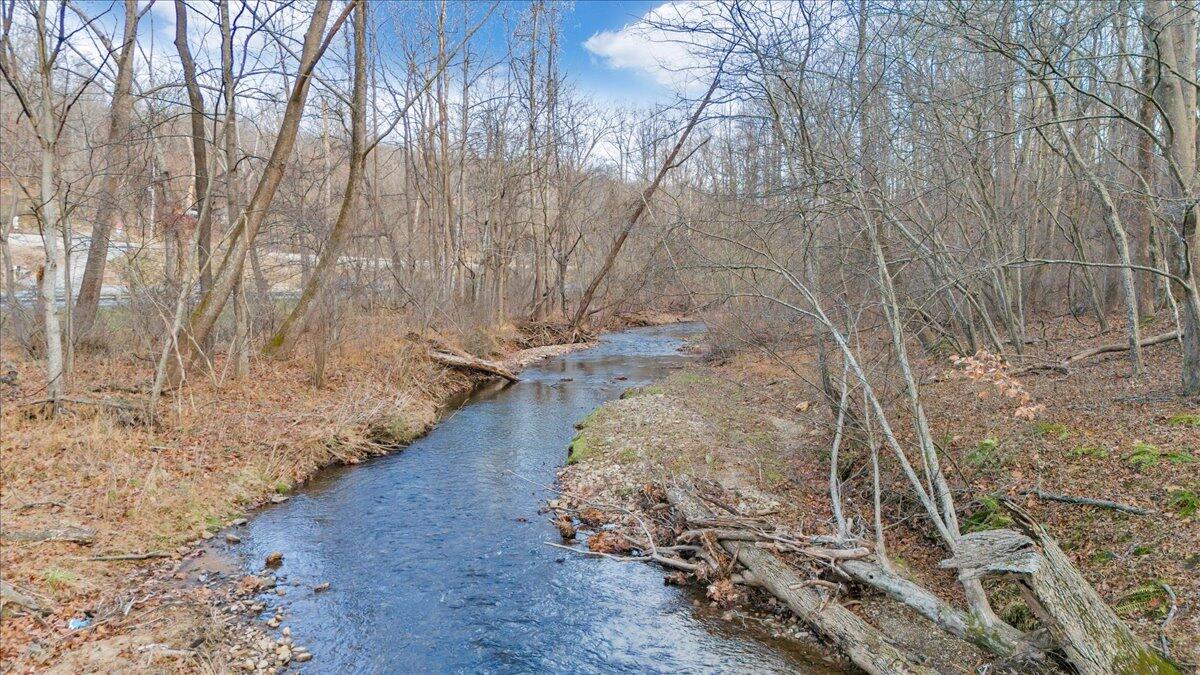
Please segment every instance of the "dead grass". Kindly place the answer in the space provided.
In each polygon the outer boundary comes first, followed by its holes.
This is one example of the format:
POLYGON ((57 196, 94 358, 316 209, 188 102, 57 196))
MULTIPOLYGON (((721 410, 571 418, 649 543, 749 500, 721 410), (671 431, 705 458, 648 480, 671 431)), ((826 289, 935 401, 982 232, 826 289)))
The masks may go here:
MULTIPOLYGON (((0 621, 0 662, 10 664, 32 644, 61 646, 69 619, 97 609, 136 580, 130 564, 87 561, 91 555, 154 551, 171 551, 217 530, 274 494, 287 493, 321 467, 337 463, 355 463, 419 436, 434 422, 439 404, 472 386, 471 377, 428 362, 424 346, 404 337, 408 331, 380 320, 364 320, 333 350, 321 390, 310 385, 311 369, 303 355, 287 362, 254 362, 251 377, 241 382, 222 380, 223 360, 214 363, 214 375, 197 377, 162 401, 155 425, 129 423, 118 410, 71 403, 57 419, 40 418, 27 403, 42 396, 37 364, 15 352, 2 353, 21 373, 20 387, 4 390, 0 450, 0 520, 5 531, 37 531, 68 524, 94 529, 97 537, 92 547, 58 542, 29 543, 3 541, 0 560, 5 580, 50 602, 55 611, 42 623, 30 617, 10 616, 0 621)), ((143 402, 151 374, 149 364, 113 354, 80 354, 70 392, 76 397, 143 402)), ((461 343, 461 336, 440 336, 461 343)))

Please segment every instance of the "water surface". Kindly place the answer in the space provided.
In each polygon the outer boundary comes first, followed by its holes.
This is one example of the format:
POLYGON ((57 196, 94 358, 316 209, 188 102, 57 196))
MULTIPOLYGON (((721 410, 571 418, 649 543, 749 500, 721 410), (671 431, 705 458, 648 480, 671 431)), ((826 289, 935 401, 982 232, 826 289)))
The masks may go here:
POLYGON ((561 464, 576 421, 626 389, 660 378, 686 358, 678 352, 683 336, 699 327, 681 325, 610 333, 593 349, 547 360, 522 372, 522 382, 478 391, 428 435, 401 452, 354 467, 325 472, 289 501, 263 510, 249 525, 243 551, 252 562, 272 551, 284 552, 285 621, 296 643, 308 647, 316 658, 302 667, 308 672, 824 672, 817 655, 694 608, 694 596, 664 583, 662 570, 648 565, 585 557, 545 545, 560 538, 540 510, 561 464), (315 595, 312 586, 328 581, 330 590, 315 595))

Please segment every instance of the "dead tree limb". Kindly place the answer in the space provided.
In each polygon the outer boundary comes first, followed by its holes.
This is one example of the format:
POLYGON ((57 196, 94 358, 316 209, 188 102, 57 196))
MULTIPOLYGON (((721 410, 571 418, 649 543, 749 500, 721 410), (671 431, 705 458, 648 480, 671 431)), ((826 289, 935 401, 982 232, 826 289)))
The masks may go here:
POLYGON ((478 371, 503 378, 511 382, 519 382, 518 376, 500 364, 495 362, 482 359, 476 357, 453 354, 434 350, 429 350, 429 358, 437 363, 448 366, 478 371))
POLYGON ((656 192, 668 172, 680 164, 676 159, 692 131, 698 123, 702 113, 711 100, 720 82, 722 62, 710 86, 649 186, 644 190, 625 224, 611 246, 600 268, 584 291, 571 321, 572 335, 577 335, 586 317, 597 290, 613 266, 626 240, 645 212, 650 200, 656 192))
POLYGON ((50 541, 59 542, 65 542, 89 545, 94 543, 96 535, 95 531, 87 528, 72 526, 59 527, 38 531, 22 531, 0 530, 0 539, 18 542, 29 542, 29 543, 50 541))
POLYGON ((1030 494, 1042 500, 1089 506, 1110 509, 1137 515, 1150 515, 1155 512, 1143 508, 1112 501, 1051 493, 1040 490, 1023 491, 1023 494, 1030 494))
MULTIPOLYGON (((1103 345, 1085 350, 1070 356, 1056 364, 1038 364, 1024 367, 1011 371, 1014 376, 1042 370, 1052 370, 1064 373, 1068 373, 1071 365, 1079 361, 1102 354, 1129 350, 1130 346, 1125 343, 1117 343, 1103 345)), ((1180 335, 1179 330, 1147 338, 1140 342, 1141 347, 1147 347, 1178 339, 1180 335)))
POLYGON ((965 612, 954 607, 924 588, 871 562, 860 560, 846 560, 840 564, 841 569, 850 575, 857 582, 880 591, 889 597, 913 609, 940 628, 956 636, 1003 657, 1009 657, 1015 654, 1023 640, 1021 634, 1006 624, 987 629, 965 612))
POLYGON ((1177 673, 1181 670, 1169 660, 1148 646, 1130 630, 1075 568, 1053 539, 1029 514, 1007 500, 1000 502, 1011 515, 1020 532, 1006 529, 972 533, 959 538, 954 557, 939 563, 942 568, 957 568, 961 578, 976 578, 989 574, 1008 574, 1014 577, 1028 605, 1062 648, 1073 667, 1083 675, 1096 675, 1116 673, 1177 673))
MULTIPOLYGON (((879 631, 845 608, 820 589, 807 585, 785 564, 770 552, 754 547, 722 541, 722 547, 748 569, 756 583, 784 602, 804 621, 843 652, 859 667, 871 674, 898 673, 930 673, 934 671, 919 664, 915 658, 889 643, 879 631)), ((711 510, 684 488, 676 486, 667 490, 668 501, 688 520, 704 520, 712 517, 711 510)))

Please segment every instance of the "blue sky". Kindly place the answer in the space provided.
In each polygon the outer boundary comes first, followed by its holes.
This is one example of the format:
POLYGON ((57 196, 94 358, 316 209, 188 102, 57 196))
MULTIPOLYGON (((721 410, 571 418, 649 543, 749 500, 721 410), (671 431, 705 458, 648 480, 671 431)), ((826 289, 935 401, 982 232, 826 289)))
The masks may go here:
POLYGON ((657 82, 652 74, 640 69, 614 67, 610 59, 592 52, 583 45, 588 40, 602 31, 615 32, 634 22, 662 3, 651 0, 579 0, 563 20, 561 56, 563 71, 585 91, 596 96, 616 101, 640 103, 668 100, 673 96, 670 89, 657 82))

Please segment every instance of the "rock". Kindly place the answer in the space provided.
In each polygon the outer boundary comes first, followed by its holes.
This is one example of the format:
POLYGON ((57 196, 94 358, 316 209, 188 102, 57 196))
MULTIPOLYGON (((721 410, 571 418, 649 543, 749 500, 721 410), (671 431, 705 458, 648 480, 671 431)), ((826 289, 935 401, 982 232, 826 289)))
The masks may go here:
POLYGON ((265 559, 265 563, 267 567, 276 568, 282 564, 283 560, 283 552, 276 551, 268 554, 265 559))
POLYGON ((273 617, 266 622, 269 627, 273 629, 280 627, 281 620, 277 617, 273 617))
POLYGON ((282 635, 286 637, 291 635, 291 631, 290 627, 284 627, 282 631, 282 635))
POLYGON ((248 520, 245 518, 239 518, 234 520, 229 524, 232 526, 242 526, 247 524, 248 520))
POLYGON ((305 662, 309 661, 313 658, 312 654, 305 651, 297 653, 294 657, 294 661, 299 662, 305 662))
POLYGON ((280 495, 272 495, 269 499, 270 503, 277 504, 282 503, 288 501, 289 497, 285 495, 280 495))
POLYGON ((330 588, 330 582, 322 582, 313 588, 314 592, 319 593, 326 591, 330 588))
POLYGON ((226 533, 225 537, 225 541, 230 544, 237 544, 241 542, 241 538, 233 533, 226 533))
POLYGON ((274 593, 279 596, 283 596, 286 595, 286 590, 278 587, 274 589, 274 593))
POLYGON ((176 549, 176 553, 180 555, 180 556, 184 556, 188 554, 191 550, 187 545, 182 545, 176 549))
POLYGON ((201 537, 202 540, 209 540, 214 537, 214 533, 206 530, 202 532, 201 537))
POLYGON ((256 663, 253 659, 249 658, 242 662, 242 667, 244 670, 251 671, 255 670, 256 666, 256 663))

